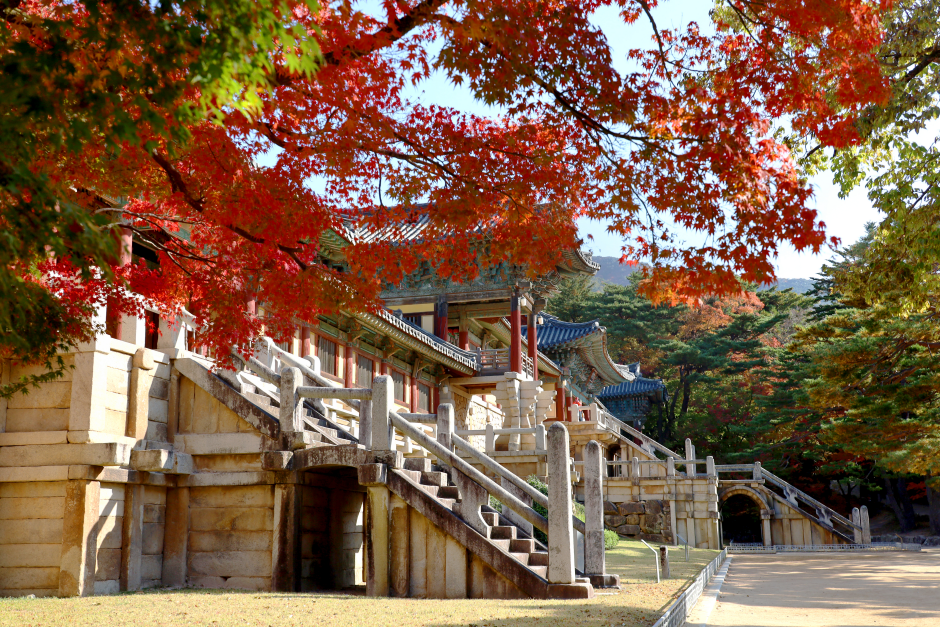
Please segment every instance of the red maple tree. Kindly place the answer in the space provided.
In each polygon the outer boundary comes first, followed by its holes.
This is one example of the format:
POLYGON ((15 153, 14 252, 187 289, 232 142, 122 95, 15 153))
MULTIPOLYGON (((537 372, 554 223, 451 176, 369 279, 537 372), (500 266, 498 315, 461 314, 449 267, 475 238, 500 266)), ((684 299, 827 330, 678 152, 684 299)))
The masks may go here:
MULTIPOLYGON (((811 193, 786 145, 774 137, 772 125, 784 119, 795 132, 814 136, 826 146, 845 146, 860 140, 852 124, 859 112, 888 93, 872 51, 881 39, 878 3, 859 0, 731 0, 714 14, 716 33, 708 36, 693 22, 682 30, 660 29, 653 18, 656 0, 624 0, 613 3, 560 0, 384 1, 372 13, 353 2, 332 2, 312 11, 306 3, 293 3, 293 17, 323 51, 316 73, 301 72, 275 56, 266 90, 250 94, 258 106, 221 109, 210 119, 186 121, 168 110, 162 118, 142 110, 134 140, 115 146, 90 134, 80 148, 53 145, 35 167, 68 184, 73 202, 101 211, 101 199, 131 199, 113 206, 124 223, 159 252, 159 270, 136 266, 118 275, 132 288, 170 312, 186 307, 204 327, 202 342, 222 349, 255 336, 262 323, 246 314, 244 302, 251 297, 265 303, 267 331, 285 334, 293 321, 340 309, 373 309, 381 305, 378 293, 428 259, 442 276, 466 281, 488 264, 509 260, 535 275, 552 267, 561 251, 579 245, 575 219, 585 216, 605 221, 624 239, 624 259, 649 263, 644 291, 658 300, 690 300, 702 295, 737 293, 738 277, 758 283, 773 280, 772 257, 781 242, 815 250, 826 244, 824 227, 807 203, 811 193), (399 247, 392 237, 355 239, 345 253, 350 266, 341 270, 326 262, 319 244, 326 229, 342 232, 349 224, 393 233, 421 218, 428 220, 422 237, 399 247), (605 34, 590 18, 605 4, 615 4, 624 23, 647 23, 651 36, 629 52, 630 71, 617 70, 605 34), (438 72, 496 111, 482 116, 444 105, 423 103, 412 89, 438 72), (669 224, 705 233, 703 245, 684 244, 669 224), (166 126, 185 129, 168 140, 166 126)), ((44 43, 25 27, 13 33, 24 46, 44 43)), ((205 98, 194 76, 180 99, 205 98)), ((108 57, 88 50, 80 63, 109 63, 108 57)), ((22 2, 22 11, 44 12, 48 2, 22 2)), ((69 259, 77 267, 107 263, 102 259, 69 259)))

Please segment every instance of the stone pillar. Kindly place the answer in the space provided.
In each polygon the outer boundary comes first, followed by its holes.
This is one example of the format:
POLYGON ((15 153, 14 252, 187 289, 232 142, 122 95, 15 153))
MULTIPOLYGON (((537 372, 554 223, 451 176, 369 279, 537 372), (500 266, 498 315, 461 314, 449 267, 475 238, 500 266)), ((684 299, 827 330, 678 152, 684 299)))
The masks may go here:
POLYGON ((125 491, 124 512, 123 516, 121 564, 119 577, 121 591, 135 591, 140 589, 141 583, 141 564, 143 533, 144 503, 144 486, 140 484, 125 484, 125 491))
POLYGON ((661 579, 670 579, 670 571, 668 547, 664 545, 661 545, 659 551, 660 549, 660 563, 661 579))
MULTIPOLYGON (((686 460, 695 460, 695 448, 690 439, 686 437, 685 444, 685 450, 686 460)), ((694 478, 696 474, 695 464, 689 462, 686 466, 686 473, 688 477, 694 478)))
POLYGON ((522 373, 522 355, 521 332, 521 319, 520 298, 516 292, 511 298, 510 325, 511 334, 510 343, 510 368, 512 372, 522 373))
POLYGON ((453 449, 452 437, 454 429, 454 409, 452 404, 442 404, 437 406, 437 432, 436 436, 438 443, 451 452, 453 449))
POLYGON ((391 426, 389 412, 392 411, 394 400, 393 396, 394 392, 391 377, 387 375, 381 375, 373 379, 372 418, 372 450, 381 451, 387 451, 392 449, 394 443, 391 426))
POLYGON ((95 581, 100 492, 100 483, 96 481, 70 480, 67 485, 65 498, 58 596, 65 597, 93 595, 95 581))
POLYGON ((717 475, 716 468, 713 456, 706 456, 706 471, 707 477, 715 478, 717 475))
POLYGON ((496 450, 496 442, 495 429, 494 425, 490 423, 485 426, 485 430, 484 449, 487 452, 492 452, 496 450))
POLYGON ((667 458, 667 469, 666 471, 667 477, 675 477, 676 475, 675 463, 675 459, 671 456, 667 458))
POLYGON ((862 506, 860 509, 862 543, 870 545, 872 543, 868 510, 867 506, 862 506))
POLYGON ((390 591, 389 582, 389 510, 390 492, 386 486, 369 486, 367 490, 366 506, 365 511, 367 575, 366 579, 367 591, 367 596, 388 596, 390 591))
POLYGON ((149 416, 150 388, 152 383, 155 366, 155 362, 152 352, 146 348, 140 347, 136 352, 133 359, 128 392, 128 409, 125 435, 139 440, 145 439, 148 427, 149 416))
POLYGON ((300 543, 302 506, 301 501, 301 491, 296 484, 274 484, 274 519, 272 555, 272 590, 280 592, 294 592, 300 590, 301 547, 300 543))
POLYGON ((162 585, 169 587, 185 587, 187 578, 187 568, 188 558, 187 553, 190 510, 189 506, 190 496, 188 487, 167 488, 166 503, 162 585))
POLYGON ((583 453, 584 461, 585 543, 584 571, 586 575, 606 575, 605 562, 604 527, 603 468, 603 458, 600 445, 596 441, 592 440, 585 445, 583 453))
MULTIPOLYGON (((769 547, 773 544, 772 540, 771 521, 771 512, 764 510, 761 513, 763 537, 763 543, 765 547, 769 547)), ((717 547, 708 547, 712 549, 717 547)))
POLYGON ((390 498, 389 513, 389 524, 392 532, 389 539, 390 558, 389 595, 393 597, 409 597, 410 569, 410 515, 409 508, 406 502, 396 495, 392 494, 390 498))
POLYGON ((761 462, 755 462, 753 466, 753 474, 752 479, 756 482, 763 480, 761 462))
POLYGON ((280 396, 279 419, 281 432, 298 432, 303 431, 303 421, 304 409, 302 400, 297 395, 297 389, 303 385, 303 374, 299 368, 286 366, 281 368, 280 375, 280 396))
POLYGON ((567 430, 561 423, 554 423, 548 431, 548 481, 549 485, 548 544, 549 562, 547 576, 549 583, 560 584, 574 583, 574 531, 572 523, 572 499, 569 438, 567 430))
POLYGON ((88 431, 105 432, 107 398, 107 357, 110 352, 110 339, 106 336, 99 336, 90 342, 81 344, 74 355, 75 367, 72 373, 73 379, 71 389, 70 406, 68 422, 68 441, 74 443, 84 443, 89 441, 88 431))
POLYGON ((853 529, 854 535, 854 542, 857 544, 862 544, 861 517, 859 507, 852 508, 852 523, 859 528, 853 529))

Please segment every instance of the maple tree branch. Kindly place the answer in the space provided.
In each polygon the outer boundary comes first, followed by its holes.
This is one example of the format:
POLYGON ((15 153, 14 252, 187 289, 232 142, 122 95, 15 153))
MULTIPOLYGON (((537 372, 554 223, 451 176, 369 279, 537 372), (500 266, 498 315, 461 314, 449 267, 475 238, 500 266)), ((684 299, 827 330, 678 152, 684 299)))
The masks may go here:
POLYGON ((902 80, 906 83, 908 83, 933 63, 936 62, 940 62, 940 47, 935 47, 934 49, 927 52, 921 57, 919 62, 910 70, 907 72, 902 80))
MULTIPOLYGON (((393 18, 382 28, 359 39, 352 45, 346 47, 340 51, 331 51, 322 55, 321 67, 335 66, 341 63, 358 59, 393 44, 415 29, 429 22, 436 11, 445 4, 445 0, 423 0, 400 17, 393 18)), ((280 68, 274 72, 277 85, 288 86, 303 76, 296 74, 289 74, 280 68)))
MULTIPOLYGON (((180 193, 188 205, 201 214, 205 211, 205 198, 197 199, 191 194, 187 185, 178 170, 170 163, 168 159, 154 149, 150 155, 164 171, 170 180, 173 191, 180 193)), ((253 243, 260 244, 272 243, 265 238, 257 236, 234 224, 223 224, 224 227, 243 238, 253 243)), ((302 271, 307 270, 309 266, 297 257, 297 253, 302 252, 303 248, 289 247, 279 243, 274 243, 276 248, 290 257, 302 271)))
POLYGON ((639 3, 647 17, 655 34, 660 54, 660 58, 666 78, 670 83, 674 84, 673 80, 668 69, 667 58, 664 48, 662 38, 656 22, 653 17, 648 2, 645 0, 639 0, 639 3))

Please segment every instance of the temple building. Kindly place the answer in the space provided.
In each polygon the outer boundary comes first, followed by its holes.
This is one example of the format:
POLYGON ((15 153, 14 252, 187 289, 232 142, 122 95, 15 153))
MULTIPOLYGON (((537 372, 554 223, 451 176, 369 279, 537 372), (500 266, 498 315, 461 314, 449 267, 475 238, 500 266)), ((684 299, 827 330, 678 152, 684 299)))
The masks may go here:
POLYGON ((606 387, 596 396, 610 412, 622 421, 635 427, 641 429, 647 417, 653 408, 665 405, 669 400, 668 392, 663 381, 659 379, 650 379, 642 376, 639 362, 619 367, 625 368, 634 376, 632 380, 606 387))

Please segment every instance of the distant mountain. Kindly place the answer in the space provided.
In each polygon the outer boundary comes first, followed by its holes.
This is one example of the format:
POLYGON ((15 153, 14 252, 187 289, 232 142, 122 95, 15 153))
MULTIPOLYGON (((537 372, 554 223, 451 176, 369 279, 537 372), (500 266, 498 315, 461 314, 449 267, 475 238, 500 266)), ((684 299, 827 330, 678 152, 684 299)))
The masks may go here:
MULTIPOLYGON (((629 285, 629 276, 640 269, 640 265, 631 266, 619 263, 619 258, 610 256, 599 256, 595 255, 592 259, 602 266, 594 278, 598 291, 606 283, 629 285)), ((812 289, 812 280, 804 278, 782 278, 777 281, 776 286, 778 290, 792 288, 794 292, 805 294, 812 289)), ((761 289, 770 289, 770 285, 761 289)))

